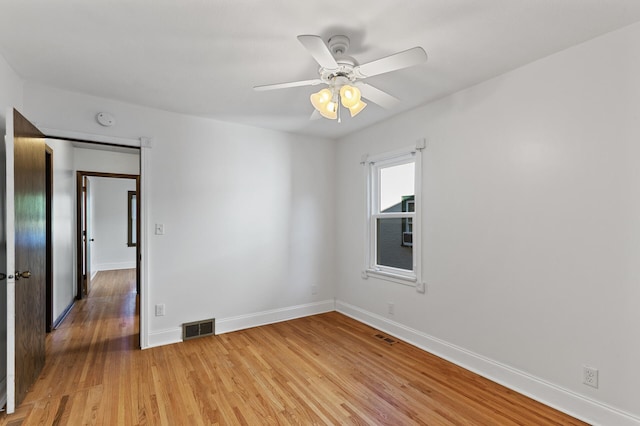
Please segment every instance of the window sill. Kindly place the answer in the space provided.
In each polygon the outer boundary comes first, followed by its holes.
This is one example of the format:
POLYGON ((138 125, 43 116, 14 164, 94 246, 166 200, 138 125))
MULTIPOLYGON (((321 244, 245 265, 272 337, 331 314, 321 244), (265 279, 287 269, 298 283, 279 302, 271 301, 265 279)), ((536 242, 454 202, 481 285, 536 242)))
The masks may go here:
POLYGON ((417 278, 414 276, 409 276, 398 274, 391 272, 382 270, 374 269, 366 269, 363 274, 363 278, 371 277, 393 282, 396 283, 413 287, 415 287, 417 283, 417 278))

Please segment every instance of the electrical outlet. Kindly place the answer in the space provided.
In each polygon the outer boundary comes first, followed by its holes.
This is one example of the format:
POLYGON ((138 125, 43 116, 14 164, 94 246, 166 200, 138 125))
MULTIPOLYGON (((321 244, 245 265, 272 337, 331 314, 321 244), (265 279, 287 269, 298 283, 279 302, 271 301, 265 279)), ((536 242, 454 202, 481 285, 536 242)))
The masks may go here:
POLYGON ((395 314, 394 313, 394 303, 389 302, 388 305, 388 313, 391 315, 395 314))
POLYGON ((165 314, 165 304, 156 304, 155 307, 155 315, 158 316, 164 316, 165 314))
POLYGON ((598 388, 598 369, 584 365, 583 366, 583 383, 589 386, 596 388, 598 388))

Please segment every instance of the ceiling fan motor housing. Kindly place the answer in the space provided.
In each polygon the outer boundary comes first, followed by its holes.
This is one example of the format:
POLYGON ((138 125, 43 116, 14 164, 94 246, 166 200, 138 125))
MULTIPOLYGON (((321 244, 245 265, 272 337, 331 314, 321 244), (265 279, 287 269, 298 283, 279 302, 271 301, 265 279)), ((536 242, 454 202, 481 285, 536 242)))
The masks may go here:
POLYGON ((337 35, 330 37, 328 41, 328 45, 329 49, 334 56, 338 56, 346 54, 350 45, 350 40, 347 36, 341 35, 337 35))

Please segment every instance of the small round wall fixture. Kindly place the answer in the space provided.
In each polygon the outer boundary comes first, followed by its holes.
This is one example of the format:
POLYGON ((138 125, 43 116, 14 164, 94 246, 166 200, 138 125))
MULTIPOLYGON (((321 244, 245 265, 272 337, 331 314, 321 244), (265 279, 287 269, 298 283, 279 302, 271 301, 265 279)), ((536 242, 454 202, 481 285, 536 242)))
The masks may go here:
POLYGON ((115 123, 115 118, 110 114, 106 112, 100 112, 96 115, 96 119, 99 124, 105 127, 110 127, 114 125, 115 123))

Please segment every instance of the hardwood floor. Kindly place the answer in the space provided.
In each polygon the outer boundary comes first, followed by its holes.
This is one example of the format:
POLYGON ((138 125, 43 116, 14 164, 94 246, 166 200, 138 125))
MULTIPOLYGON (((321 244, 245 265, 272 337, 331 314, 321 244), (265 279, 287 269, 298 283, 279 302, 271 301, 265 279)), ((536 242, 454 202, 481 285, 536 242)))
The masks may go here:
POLYGON ((583 423, 467 371, 403 342, 391 344, 376 336, 378 331, 335 312, 141 351, 136 349, 138 343, 134 270, 99 273, 89 297, 77 303, 64 323, 47 337, 47 362, 40 377, 16 413, 0 417, 0 424, 46 425, 81 424, 116 425, 204 425, 208 424, 249 425, 277 424, 458 425, 578 425, 583 423))

